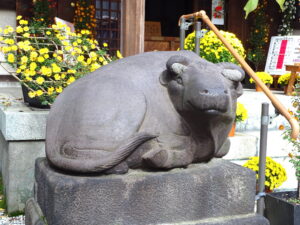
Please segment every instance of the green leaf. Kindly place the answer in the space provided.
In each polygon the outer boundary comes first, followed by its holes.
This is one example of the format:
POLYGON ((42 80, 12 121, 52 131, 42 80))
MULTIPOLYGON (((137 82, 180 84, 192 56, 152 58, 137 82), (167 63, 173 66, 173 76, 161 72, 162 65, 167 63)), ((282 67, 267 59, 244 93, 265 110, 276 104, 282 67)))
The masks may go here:
POLYGON ((285 0, 276 0, 276 1, 279 5, 282 11, 284 11, 284 7, 283 7, 285 0))
MULTIPOLYGON (((248 0, 248 1, 245 6, 244 9, 244 10, 246 13, 245 19, 247 18, 248 14, 256 9, 258 4, 258 0, 248 0)), ((278 1, 283 1, 281 0, 275 0, 278 1)))

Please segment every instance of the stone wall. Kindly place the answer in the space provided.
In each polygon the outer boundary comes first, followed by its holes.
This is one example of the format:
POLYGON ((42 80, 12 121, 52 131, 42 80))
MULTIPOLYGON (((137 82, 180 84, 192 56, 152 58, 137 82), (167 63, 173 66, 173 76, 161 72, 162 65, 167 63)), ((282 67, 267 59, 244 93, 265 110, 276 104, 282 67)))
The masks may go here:
POLYGON ((36 158, 45 156, 45 149, 44 145, 46 118, 49 110, 36 110, 25 105, 20 99, 22 96, 20 85, 15 87, 0 88, 0 128, 1 132, 0 137, 0 162, 7 205, 9 214, 10 213, 23 210, 27 199, 32 196, 32 193, 34 181, 34 164, 36 158))

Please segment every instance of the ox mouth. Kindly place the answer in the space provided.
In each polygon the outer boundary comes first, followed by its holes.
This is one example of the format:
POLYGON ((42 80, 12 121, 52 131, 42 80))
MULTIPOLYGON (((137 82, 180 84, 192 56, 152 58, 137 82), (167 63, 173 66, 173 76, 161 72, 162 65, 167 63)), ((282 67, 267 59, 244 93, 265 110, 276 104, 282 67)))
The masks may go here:
POLYGON ((188 104, 192 110, 197 112, 200 113, 211 115, 219 115, 225 113, 226 113, 227 109, 224 104, 220 105, 212 104, 208 106, 201 105, 199 106, 195 106, 192 102, 188 101, 188 104))

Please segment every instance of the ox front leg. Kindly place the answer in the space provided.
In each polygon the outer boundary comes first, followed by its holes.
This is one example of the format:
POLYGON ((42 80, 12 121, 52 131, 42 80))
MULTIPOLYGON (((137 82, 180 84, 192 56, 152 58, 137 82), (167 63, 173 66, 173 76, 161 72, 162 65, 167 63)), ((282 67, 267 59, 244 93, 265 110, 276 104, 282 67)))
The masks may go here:
POLYGON ((153 168, 159 168, 168 169, 178 167, 185 167, 192 163, 193 159, 192 142, 191 138, 187 136, 182 136, 171 134, 166 135, 161 135, 157 138, 152 140, 151 149, 142 156, 143 161, 149 166, 153 168))

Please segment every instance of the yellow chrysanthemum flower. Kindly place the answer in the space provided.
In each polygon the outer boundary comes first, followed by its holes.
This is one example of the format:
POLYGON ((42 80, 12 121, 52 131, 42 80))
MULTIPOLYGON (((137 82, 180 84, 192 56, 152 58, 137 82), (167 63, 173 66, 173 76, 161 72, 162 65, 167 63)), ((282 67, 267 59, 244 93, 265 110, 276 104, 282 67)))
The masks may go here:
POLYGON ((18 22, 22 25, 27 25, 28 23, 28 21, 26 20, 21 20, 18 22))
POLYGON ((8 62, 13 63, 15 62, 15 58, 14 54, 10 53, 11 54, 8 54, 7 58, 8 62))
POLYGON ((37 59, 39 63, 40 62, 41 63, 45 61, 45 58, 41 56, 40 55, 37 59))
MULTIPOLYGON (((267 189, 273 190, 274 188, 278 188, 287 178, 285 169, 279 163, 275 162, 272 158, 268 157, 266 159, 265 184, 265 185, 267 189)), ((251 157, 243 166, 252 170, 256 172, 256 176, 258 180, 258 175, 259 167, 258 169, 259 158, 257 157, 251 157)))
POLYGON ((29 98, 33 98, 36 97, 36 93, 31 91, 30 90, 28 94, 29 98))
POLYGON ((59 87, 58 87, 55 89, 57 93, 61 93, 63 89, 62 88, 60 85, 59 87))
POLYGON ((43 95, 43 91, 42 90, 38 90, 35 92, 37 96, 39 96, 43 95))
POLYGON ((42 85, 44 83, 45 79, 43 77, 39 76, 39 78, 38 76, 36 80, 37 84, 42 85))

